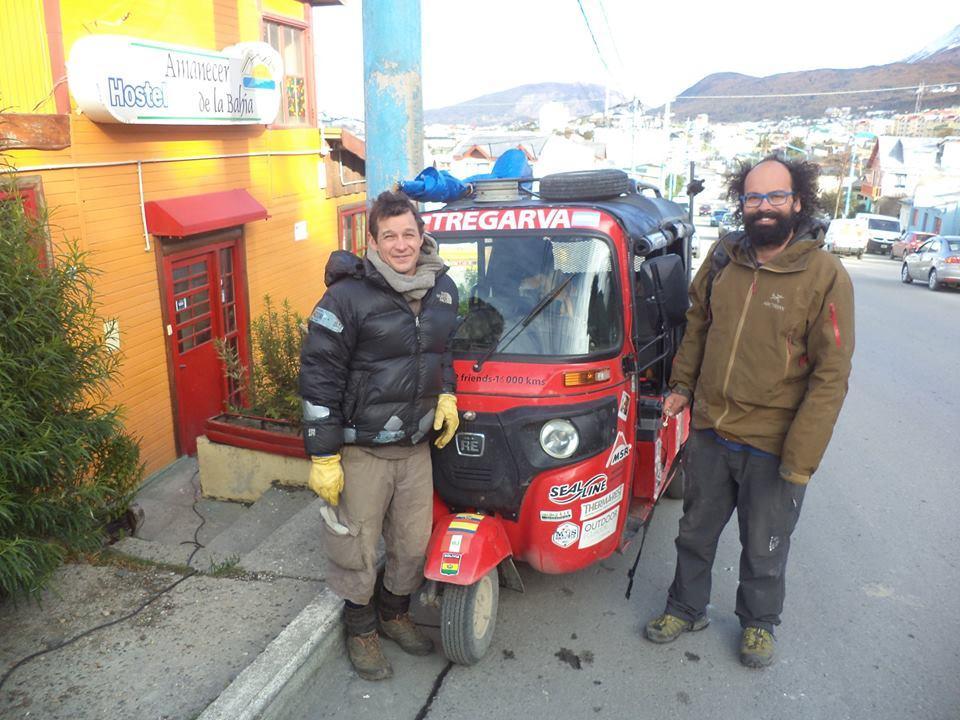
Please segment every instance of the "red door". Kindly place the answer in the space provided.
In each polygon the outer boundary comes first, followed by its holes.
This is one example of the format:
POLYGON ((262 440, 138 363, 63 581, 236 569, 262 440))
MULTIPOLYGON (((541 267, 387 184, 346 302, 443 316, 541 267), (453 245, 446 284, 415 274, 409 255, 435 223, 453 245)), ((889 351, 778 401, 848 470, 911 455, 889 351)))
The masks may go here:
POLYGON ((245 327, 245 304, 237 286, 237 246, 234 241, 167 256, 163 259, 167 301, 168 333, 171 343, 177 414, 177 431, 180 454, 195 455, 197 436, 203 434, 204 420, 223 411, 228 404, 240 405, 240 387, 225 378, 224 365, 216 349, 215 340, 221 339, 244 360, 246 356, 246 338, 240 330, 245 327))

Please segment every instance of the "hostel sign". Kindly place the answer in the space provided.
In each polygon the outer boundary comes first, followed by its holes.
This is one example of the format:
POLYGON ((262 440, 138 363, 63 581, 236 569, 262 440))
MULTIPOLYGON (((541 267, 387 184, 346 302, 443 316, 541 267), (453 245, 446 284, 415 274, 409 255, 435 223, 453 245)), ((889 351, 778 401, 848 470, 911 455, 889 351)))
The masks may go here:
POLYGON ((283 71, 280 55, 264 42, 246 42, 227 47, 222 52, 167 44, 127 36, 93 35, 78 39, 72 47, 68 64, 69 86, 80 111, 96 122, 187 125, 226 124, 271 124, 278 115, 283 71))

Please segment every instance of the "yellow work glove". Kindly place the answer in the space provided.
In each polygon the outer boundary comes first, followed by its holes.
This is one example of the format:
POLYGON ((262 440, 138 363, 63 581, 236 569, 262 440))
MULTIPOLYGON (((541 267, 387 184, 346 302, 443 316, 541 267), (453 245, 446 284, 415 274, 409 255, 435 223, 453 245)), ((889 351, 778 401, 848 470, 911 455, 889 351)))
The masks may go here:
POLYGON ((459 425, 459 419, 457 407, 457 401, 454 394, 439 394, 437 408, 435 413, 434 426, 434 430, 442 431, 434 443, 437 448, 442 449, 453 437, 459 425))
POLYGON ((312 464, 307 486, 332 507, 338 505, 340 495, 344 486, 344 477, 340 454, 339 453, 329 456, 311 456, 312 464))

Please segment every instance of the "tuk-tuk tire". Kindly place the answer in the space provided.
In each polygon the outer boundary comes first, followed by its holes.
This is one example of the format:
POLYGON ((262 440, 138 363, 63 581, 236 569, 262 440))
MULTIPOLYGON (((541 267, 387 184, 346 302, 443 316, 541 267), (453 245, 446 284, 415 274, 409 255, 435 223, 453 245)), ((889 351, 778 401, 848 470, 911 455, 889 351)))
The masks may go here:
POLYGON ((626 173, 617 169, 590 170, 556 173, 544 176, 540 181, 538 194, 541 199, 553 201, 594 200, 615 197, 632 191, 631 181, 626 173))
POLYGON ((450 661, 462 665, 474 665, 482 659, 489 648, 495 628, 499 594, 498 568, 494 568, 475 583, 467 586, 446 584, 442 595, 440 630, 443 653, 450 661), (478 616, 478 612, 485 615, 478 616))

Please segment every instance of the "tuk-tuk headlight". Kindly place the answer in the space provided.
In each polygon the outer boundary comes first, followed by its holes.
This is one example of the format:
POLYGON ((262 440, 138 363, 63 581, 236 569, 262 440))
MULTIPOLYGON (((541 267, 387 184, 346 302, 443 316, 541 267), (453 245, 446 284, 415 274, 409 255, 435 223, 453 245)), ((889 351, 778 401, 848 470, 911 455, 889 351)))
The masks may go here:
POLYGON ((553 419, 544 424, 540 433, 540 443, 544 452, 553 458, 564 459, 573 455, 577 450, 579 443, 579 435, 575 427, 570 421, 562 419, 553 419))

